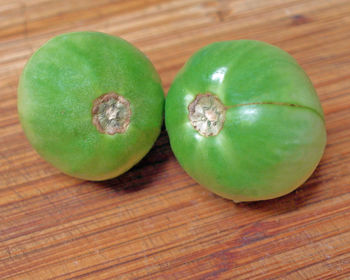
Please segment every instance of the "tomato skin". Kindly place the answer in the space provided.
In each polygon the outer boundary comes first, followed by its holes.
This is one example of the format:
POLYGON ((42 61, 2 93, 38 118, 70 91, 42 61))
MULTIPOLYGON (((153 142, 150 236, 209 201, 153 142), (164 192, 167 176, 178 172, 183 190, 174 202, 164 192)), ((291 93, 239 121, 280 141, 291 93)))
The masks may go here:
POLYGON ((312 83, 299 65, 289 54, 278 48, 259 41, 241 40, 220 42, 206 46, 193 55, 177 75, 167 95, 165 110, 165 119, 172 149, 179 162, 189 175, 206 188, 219 195, 237 202, 269 199, 281 196, 294 190, 309 178, 322 157, 326 142, 326 133, 322 108, 312 83), (202 136, 192 125, 189 118, 189 106, 199 94, 206 94, 207 92, 215 96, 227 107, 224 126, 216 136, 202 136))
POLYGON ((149 151, 159 134, 163 118, 164 95, 159 76, 151 63, 144 54, 127 42, 117 37, 97 32, 75 32, 60 35, 50 40, 34 53, 25 67, 21 76, 18 91, 18 110, 22 126, 30 143, 42 157, 62 171, 72 176, 89 180, 103 180, 115 177, 126 171, 138 162, 149 151), (110 135, 99 132, 92 122, 92 111, 94 100, 107 93, 115 93, 124 97, 130 104, 131 115, 130 122, 125 133, 118 133, 110 135))

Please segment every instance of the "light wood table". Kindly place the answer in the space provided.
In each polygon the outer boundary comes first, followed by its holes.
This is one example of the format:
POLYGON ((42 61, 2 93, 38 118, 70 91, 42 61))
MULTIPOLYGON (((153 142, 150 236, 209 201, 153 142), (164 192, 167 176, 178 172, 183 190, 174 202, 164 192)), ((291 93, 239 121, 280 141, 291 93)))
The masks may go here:
POLYGON ((0 0, 0 279, 254 279, 350 279, 350 0, 216 0, 122 0, 118 1, 102 0, 61 0, 0 0), (215 41, 247 38, 261 40, 277 45, 293 55, 309 75, 317 90, 325 112, 328 135, 328 144, 323 159, 313 176, 298 190, 282 198, 264 202, 236 204, 212 194, 194 182, 179 165, 171 151, 167 135, 164 129, 155 146, 142 162, 119 178, 105 182, 87 182, 64 175, 41 159, 30 146, 19 124, 16 108, 16 91, 18 79, 26 61, 36 49, 54 35, 77 30, 96 30, 120 36, 137 46, 151 59, 161 76, 166 92, 176 73, 193 53, 201 47, 215 41))

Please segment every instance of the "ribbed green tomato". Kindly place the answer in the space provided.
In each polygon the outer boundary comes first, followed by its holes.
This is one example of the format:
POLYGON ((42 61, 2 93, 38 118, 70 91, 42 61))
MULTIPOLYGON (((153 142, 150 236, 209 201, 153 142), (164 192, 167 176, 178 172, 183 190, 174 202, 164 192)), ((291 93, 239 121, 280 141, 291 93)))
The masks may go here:
POLYGON ((241 40, 235 41, 218 42, 205 47, 194 54, 178 74, 170 88, 166 101, 166 126, 174 154, 186 172, 202 185, 215 193, 238 202, 269 199, 281 196, 292 191, 302 184, 312 173, 321 159, 326 143, 326 133, 323 112, 315 90, 306 74, 294 59, 286 52, 278 48, 259 41, 241 40))
POLYGON ((62 171, 73 176, 90 180, 102 180, 115 177, 131 168, 149 151, 159 134, 163 117, 164 96, 159 76, 150 61, 136 48, 120 38, 97 32, 77 32, 60 35, 50 40, 39 49, 30 59, 22 73, 18 91, 18 110, 24 131, 31 144, 42 157, 62 171))

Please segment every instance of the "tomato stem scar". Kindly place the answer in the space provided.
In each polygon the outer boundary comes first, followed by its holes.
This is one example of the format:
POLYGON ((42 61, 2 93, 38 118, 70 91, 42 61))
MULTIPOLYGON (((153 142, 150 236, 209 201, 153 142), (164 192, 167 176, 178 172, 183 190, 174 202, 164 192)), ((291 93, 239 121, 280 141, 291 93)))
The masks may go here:
POLYGON ((198 94, 194 100, 189 104, 188 108, 189 114, 189 118, 192 125, 201 135, 206 136, 213 136, 218 135, 222 128, 225 120, 226 107, 222 103, 219 98, 209 93, 205 94, 198 94))
POLYGON ((114 93, 108 93, 102 95, 94 100, 93 104, 92 113, 92 121, 95 126, 99 132, 106 134, 113 135, 117 133, 125 133, 128 127, 130 122, 131 112, 130 105, 129 101, 122 96, 118 94, 114 93))

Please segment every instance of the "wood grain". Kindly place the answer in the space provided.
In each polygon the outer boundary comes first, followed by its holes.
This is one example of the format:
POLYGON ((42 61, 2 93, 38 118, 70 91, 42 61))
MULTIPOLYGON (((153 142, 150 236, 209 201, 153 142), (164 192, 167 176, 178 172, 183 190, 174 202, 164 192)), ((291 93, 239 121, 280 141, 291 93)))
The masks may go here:
POLYGON ((350 21, 350 0, 175 0, 171 1, 153 0, 99 0, 61 0, 0 0, 0 279, 258 279, 350 279, 350 21), (328 135, 328 143, 324 157, 316 171, 303 187, 284 197, 270 201, 236 204, 211 194, 193 181, 181 168, 171 152, 167 135, 164 130, 150 153, 133 169, 116 179, 99 183, 82 181, 62 174, 39 157, 26 140, 19 123, 16 108, 16 90, 19 76, 27 59, 42 44, 54 35, 76 30, 96 30, 120 36, 134 44, 148 55, 159 72, 166 90, 179 69, 192 54, 201 47, 213 41, 245 38, 263 40, 281 47, 293 55, 310 76, 317 90, 325 112, 328 135))

